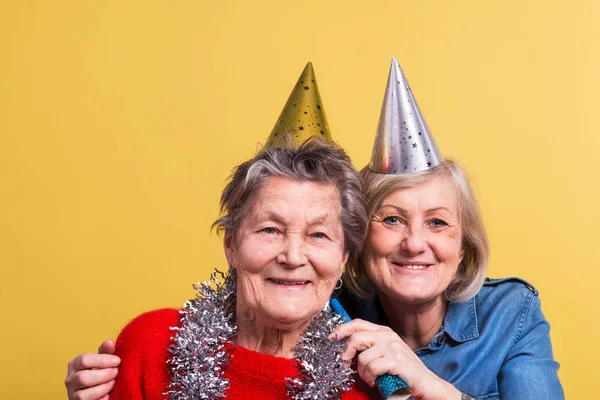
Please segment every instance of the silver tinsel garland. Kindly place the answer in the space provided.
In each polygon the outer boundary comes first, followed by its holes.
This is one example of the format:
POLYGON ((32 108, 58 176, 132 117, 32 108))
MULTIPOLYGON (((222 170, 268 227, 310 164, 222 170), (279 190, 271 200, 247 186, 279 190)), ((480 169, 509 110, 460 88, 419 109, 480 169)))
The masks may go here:
MULTIPOLYGON (((231 341, 236 332, 234 317, 236 296, 236 272, 232 269, 227 277, 216 269, 208 282, 193 285, 197 292, 196 298, 185 303, 179 327, 171 328, 177 332, 169 349, 173 356, 168 362, 171 370, 171 382, 166 393, 170 400, 188 400, 221 399, 226 397, 225 392, 229 387, 229 382, 224 376, 224 370, 229 360, 225 344, 231 341), (221 285, 219 277, 225 279, 221 285)), ((352 371, 340 358, 346 347, 346 341, 331 340, 327 338, 335 328, 343 323, 340 316, 334 313, 327 305, 323 311, 314 318, 301 340, 294 348, 300 374, 296 377, 288 379, 288 396, 293 400, 339 399, 345 391, 349 391, 353 382, 352 371)))

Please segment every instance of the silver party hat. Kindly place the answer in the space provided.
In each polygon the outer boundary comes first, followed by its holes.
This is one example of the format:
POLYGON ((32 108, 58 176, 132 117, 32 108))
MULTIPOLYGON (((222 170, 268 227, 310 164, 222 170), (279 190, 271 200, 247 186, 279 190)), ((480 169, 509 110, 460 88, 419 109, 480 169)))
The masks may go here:
POLYGON ((440 164, 443 160, 438 148, 423 118, 405 77, 395 57, 392 61, 373 150, 370 169, 376 172, 386 174, 401 174, 427 170, 440 164))

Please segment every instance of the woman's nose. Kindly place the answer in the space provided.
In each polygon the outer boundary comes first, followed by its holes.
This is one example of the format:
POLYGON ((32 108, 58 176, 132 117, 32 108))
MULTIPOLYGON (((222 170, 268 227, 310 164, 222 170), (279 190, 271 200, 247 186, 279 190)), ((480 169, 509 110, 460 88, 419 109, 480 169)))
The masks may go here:
POLYGON ((418 227, 410 227, 406 230, 406 234, 401 243, 401 249, 406 252, 410 254, 417 254, 421 253, 426 250, 427 246, 427 233, 424 228, 418 227))
POLYGON ((288 267, 297 267, 306 264, 306 256, 304 250, 304 242, 300 235, 291 235, 285 238, 282 250, 276 259, 279 263, 288 267))

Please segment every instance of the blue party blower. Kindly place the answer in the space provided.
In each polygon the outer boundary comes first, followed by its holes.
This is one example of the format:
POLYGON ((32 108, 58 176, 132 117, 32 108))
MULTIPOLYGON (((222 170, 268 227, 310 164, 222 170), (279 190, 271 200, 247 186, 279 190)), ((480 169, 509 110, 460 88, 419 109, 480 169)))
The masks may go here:
MULTIPOLYGON (((395 400, 405 400, 409 398, 411 393, 407 385, 399 376, 387 374, 385 374, 376 378, 375 382, 384 399, 395 400)), ((351 321, 351 318, 336 298, 332 298, 330 301, 330 305, 335 312, 341 316, 344 323, 351 321)))

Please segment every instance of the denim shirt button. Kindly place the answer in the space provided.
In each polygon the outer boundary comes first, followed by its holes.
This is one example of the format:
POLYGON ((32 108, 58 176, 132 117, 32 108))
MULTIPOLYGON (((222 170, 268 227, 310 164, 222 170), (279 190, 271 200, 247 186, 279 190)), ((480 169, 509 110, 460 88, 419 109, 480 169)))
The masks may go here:
POLYGON ((446 338, 446 334, 442 334, 439 338, 438 340, 438 344, 441 345, 445 343, 447 339, 446 338))

